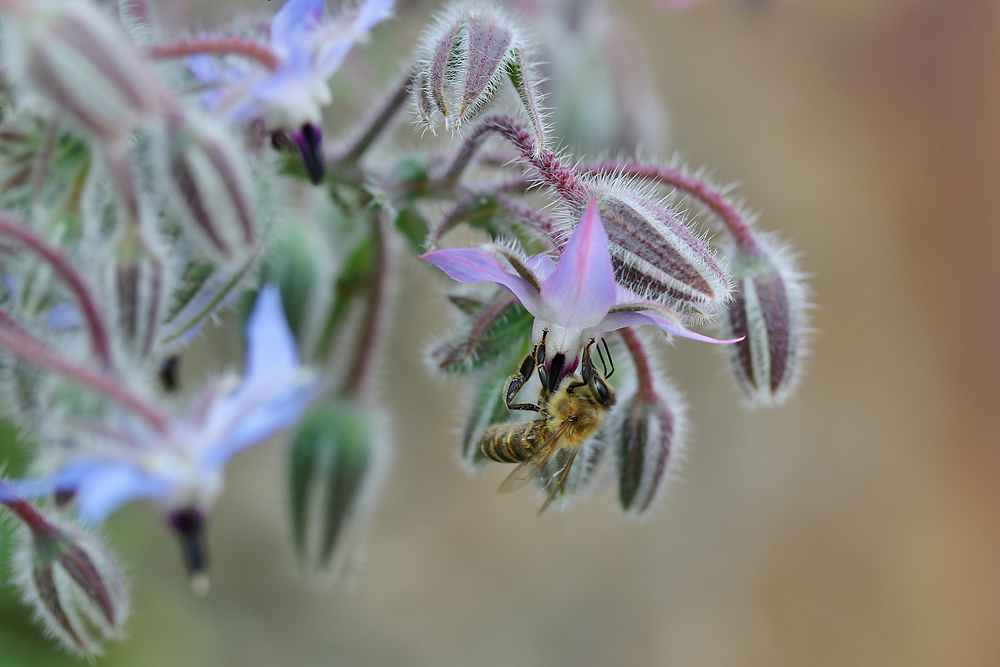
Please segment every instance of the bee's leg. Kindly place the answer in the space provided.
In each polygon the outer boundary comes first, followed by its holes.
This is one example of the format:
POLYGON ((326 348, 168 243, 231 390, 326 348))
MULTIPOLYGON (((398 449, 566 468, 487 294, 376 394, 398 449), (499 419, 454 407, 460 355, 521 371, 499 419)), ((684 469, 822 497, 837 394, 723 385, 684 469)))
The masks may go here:
POLYGON ((504 398, 506 407, 510 410, 540 411, 539 405, 528 403, 513 403, 514 398, 523 386, 530 378, 536 367, 539 367, 540 379, 544 370, 543 366, 545 354, 545 339, 548 331, 544 329, 541 340, 523 361, 518 371, 507 379, 504 389, 504 398))
POLYGON ((567 386, 567 393, 572 394, 575 389, 589 384, 595 376, 596 370, 591 357, 590 348, 596 342, 592 338, 584 349, 581 360, 581 373, 582 381, 577 381, 572 383, 567 386))

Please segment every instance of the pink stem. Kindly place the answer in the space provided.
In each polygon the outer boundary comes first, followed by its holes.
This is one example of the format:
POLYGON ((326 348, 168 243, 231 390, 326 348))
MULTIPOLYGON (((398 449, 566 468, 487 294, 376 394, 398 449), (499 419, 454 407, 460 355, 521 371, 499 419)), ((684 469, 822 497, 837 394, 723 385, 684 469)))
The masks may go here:
POLYGON ((673 187, 697 199, 718 217, 737 243, 748 253, 755 254, 759 252, 757 243, 754 239, 749 226, 737 209, 728 202, 724 194, 701 181, 684 173, 679 169, 629 162, 606 161, 595 163, 579 165, 578 170, 583 173, 606 174, 616 174, 646 178, 673 187))
POLYGON ((202 54, 228 55, 226 54, 240 55, 255 60, 271 71, 277 70, 282 64, 281 58, 268 47, 255 41, 235 37, 198 40, 186 40, 170 44, 148 47, 146 52, 150 57, 160 59, 179 57, 202 54))
POLYGON ((104 321, 81 274, 74 269, 65 255, 38 235, 27 226, 10 217, 0 214, 0 234, 13 239, 25 246, 50 266, 69 288, 77 299, 89 332, 93 349, 105 369, 112 366, 111 344, 109 335, 104 321))
MULTIPOLYGON (((53 527, 51 523, 33 506, 29 503, 23 500, 10 500, 6 501, 0 501, 0 504, 5 506, 24 522, 32 532, 36 534, 40 532, 51 531, 53 527)), ((0 481, 0 489, 9 488, 9 486, 0 481)))
POLYGON ((539 180, 552 187, 564 201, 582 212, 591 195, 586 185, 581 182, 574 171, 560 162, 554 153, 544 150, 536 154, 535 136, 525 127, 508 116, 494 115, 486 118, 474 128, 441 180, 446 186, 455 184, 468 165, 484 138, 493 133, 500 134, 520 152, 522 160, 529 163, 537 171, 539 180))
POLYGON ((137 395, 124 388, 116 378, 74 362, 60 355, 22 329, 16 327, 0 326, 0 347, 5 349, 18 358, 37 364, 58 374, 71 378, 120 404, 142 418, 160 434, 167 434, 170 429, 168 417, 156 407, 137 395))
POLYGON ((649 404, 655 403, 657 398, 652 371, 643 343, 631 328, 626 327, 618 330, 632 357, 636 372, 638 386, 637 391, 638 396, 644 399, 649 404))

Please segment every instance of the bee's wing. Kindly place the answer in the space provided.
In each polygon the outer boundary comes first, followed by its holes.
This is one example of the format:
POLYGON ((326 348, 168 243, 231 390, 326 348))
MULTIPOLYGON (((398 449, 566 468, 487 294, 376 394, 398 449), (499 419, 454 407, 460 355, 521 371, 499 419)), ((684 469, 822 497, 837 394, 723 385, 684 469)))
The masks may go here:
POLYGON ((576 447, 570 452, 568 459, 556 478, 550 482, 550 487, 548 495, 545 501, 539 510, 538 515, 543 513, 563 488, 568 478, 568 474, 574 462, 574 460, 580 448, 576 447))
POLYGON ((537 450, 527 459, 518 465, 505 479, 498 488, 498 493, 509 493, 520 488, 538 474, 541 469, 555 452, 559 449, 559 442, 572 422, 567 420, 563 422, 537 450))

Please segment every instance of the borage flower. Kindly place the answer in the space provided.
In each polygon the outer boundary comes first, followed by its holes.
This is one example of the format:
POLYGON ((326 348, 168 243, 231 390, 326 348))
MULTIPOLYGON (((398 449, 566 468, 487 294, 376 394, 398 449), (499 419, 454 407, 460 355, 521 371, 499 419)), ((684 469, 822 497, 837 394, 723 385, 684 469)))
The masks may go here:
POLYGON ((313 181, 317 183, 323 179, 322 134, 321 110, 333 100, 327 81, 340 66, 354 44, 365 39, 369 31, 391 12, 395 0, 365 0, 358 8, 335 19, 324 20, 326 9, 324 0, 288 0, 275 15, 270 26, 270 49, 280 63, 268 73, 256 77, 252 69, 239 65, 222 68, 208 55, 191 56, 188 60, 189 69, 203 82, 231 87, 231 91, 214 90, 206 100, 210 106, 224 105, 232 109, 232 116, 238 120, 261 119, 267 128, 297 145, 313 181))
POLYGON ((616 283, 606 234, 596 204, 592 198, 580 222, 569 239, 557 264, 545 253, 522 260, 505 248, 491 246, 507 260, 507 267, 488 250, 470 248, 433 251, 421 256, 461 283, 495 282, 507 288, 535 318, 533 338, 540 341, 543 330, 547 330, 546 346, 569 359, 575 358, 587 340, 624 327, 651 324, 670 334, 712 343, 724 342, 687 330, 677 313, 657 303, 642 298, 616 283))
MULTIPOLYGON (((132 424, 117 430, 104 425, 81 424, 78 429, 93 436, 94 446, 69 450, 54 472, 41 478, 8 481, 10 499, 72 494, 81 519, 97 524, 128 501, 145 499, 158 507, 183 540, 188 565, 193 572, 200 572, 205 566, 201 540, 205 520, 221 490, 224 467, 236 453, 260 443, 297 421, 321 389, 318 374, 300 365, 296 343, 286 321, 277 287, 270 285, 262 289, 248 322, 245 376, 237 386, 233 376, 220 379, 200 395, 187 413, 174 420, 164 434, 132 424)), ((4 500, 4 486, 0 484, 0 501, 4 500)))

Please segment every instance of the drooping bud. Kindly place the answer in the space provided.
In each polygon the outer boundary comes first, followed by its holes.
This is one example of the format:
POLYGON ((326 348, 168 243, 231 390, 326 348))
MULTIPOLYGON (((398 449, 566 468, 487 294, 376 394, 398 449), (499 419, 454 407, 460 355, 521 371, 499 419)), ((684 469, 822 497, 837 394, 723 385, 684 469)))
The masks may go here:
POLYGON ((101 655, 101 644, 106 640, 122 640, 123 628, 129 609, 129 598, 125 579, 118 563, 96 538, 76 527, 55 525, 27 503, 6 503, 13 513, 24 521, 25 529, 14 557, 14 568, 25 602, 34 610, 41 625, 67 649, 85 656, 101 655))
POLYGON ((741 341, 727 346, 732 369, 745 397, 751 405, 772 405, 781 403, 791 394, 801 375, 804 341, 809 331, 807 319, 807 287, 791 253, 764 234, 754 233, 754 248, 738 245, 732 253, 732 262, 736 283, 734 301, 728 305, 723 327, 731 337, 744 337, 741 341))
POLYGON ((270 240, 270 251, 262 266, 261 277, 263 283, 276 283, 280 289, 283 308, 295 338, 306 356, 316 347, 331 315, 330 310, 336 297, 336 288, 342 263, 334 249, 337 245, 326 236, 326 229, 320 225, 299 224, 295 219, 275 229, 270 240))
POLYGON ((314 406, 298 426, 288 452, 288 475, 293 544, 300 566, 309 575, 340 574, 351 566, 385 472, 387 453, 382 435, 376 432, 375 424, 385 419, 384 412, 355 404, 324 402, 314 406))
POLYGON ((632 352, 641 355, 636 361, 639 378, 638 386, 622 401, 613 419, 602 432, 615 453, 619 501, 627 516, 638 519, 655 505, 679 459, 685 431, 684 404, 678 391, 653 371, 640 346, 632 352))
POLYGON ((113 20, 88 1, 76 0, 59 4, 27 3, 5 14, 3 40, 5 60, 14 75, 55 105, 57 109, 76 124, 104 140, 113 141, 126 136, 141 123, 157 115, 164 89, 154 69, 113 20))
POLYGON ((731 291, 730 278, 726 270, 718 263, 712 250, 684 224, 678 215, 665 206, 625 187, 597 185, 594 194, 608 238, 616 275, 622 285, 647 298, 664 304, 684 314, 710 316, 729 298, 731 291))
POLYGON ((509 79, 517 92, 535 136, 535 154, 540 153, 545 146, 544 114, 540 106, 541 97, 534 72, 527 55, 527 46, 515 22, 495 7, 461 1, 452 3, 426 35, 420 48, 422 55, 414 81, 417 113, 425 125, 432 128, 441 121, 448 130, 457 130, 473 119, 493 97, 505 77, 509 79))
POLYGON ((128 350, 138 358, 145 358, 153 349, 155 334, 159 326, 167 286, 164 262, 159 253, 134 230, 130 230, 116 243, 111 260, 111 280, 115 297, 117 331, 128 350))
POLYGON ((206 117, 196 119, 172 118, 165 123, 159 154, 161 177, 174 201, 184 213, 191 226, 214 254, 224 261, 237 261, 252 250, 257 240, 257 221, 245 156, 241 156, 233 141, 220 126, 206 117))

